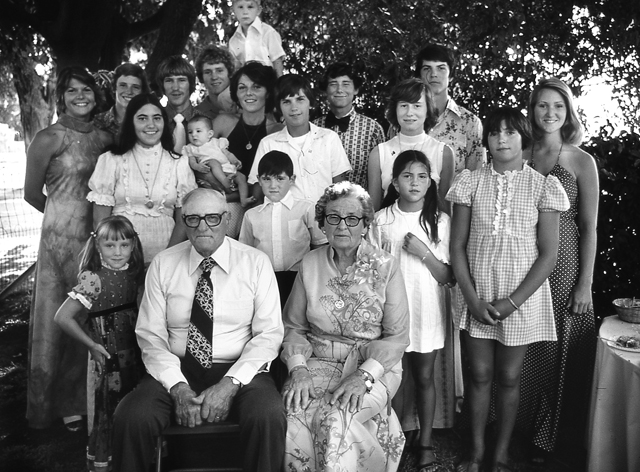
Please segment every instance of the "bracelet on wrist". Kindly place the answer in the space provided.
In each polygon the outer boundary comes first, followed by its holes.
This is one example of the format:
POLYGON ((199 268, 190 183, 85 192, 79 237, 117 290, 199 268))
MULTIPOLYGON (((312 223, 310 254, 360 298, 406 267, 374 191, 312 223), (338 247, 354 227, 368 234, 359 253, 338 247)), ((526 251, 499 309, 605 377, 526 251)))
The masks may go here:
POLYGON ((292 374, 297 371, 303 369, 307 371, 308 372, 309 370, 307 366, 305 365, 297 365, 292 368, 290 372, 292 374))
POLYGON ((506 298, 516 311, 517 310, 519 309, 519 306, 514 302, 510 296, 507 296, 506 298))
POLYGON ((424 264, 425 260, 429 255, 429 253, 428 253, 425 255, 420 259, 423 264, 424 264))

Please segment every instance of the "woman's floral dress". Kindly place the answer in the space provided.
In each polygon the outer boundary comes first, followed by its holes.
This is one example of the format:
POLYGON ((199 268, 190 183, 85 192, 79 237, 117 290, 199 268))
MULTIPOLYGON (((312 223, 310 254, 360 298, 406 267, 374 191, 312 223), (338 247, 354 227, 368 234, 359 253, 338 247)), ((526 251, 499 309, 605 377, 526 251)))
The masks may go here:
POLYGON ((282 359, 290 369, 297 365, 307 365, 312 375, 317 397, 303 410, 288 412, 288 426, 285 465, 286 471, 397 471, 404 444, 404 438, 396 414, 391 408, 391 399, 399 387, 401 376, 401 359, 408 342, 408 304, 403 280, 397 261, 387 253, 362 240, 355 263, 342 276, 334 261, 334 251, 329 245, 306 254, 284 313, 285 331, 282 359), (365 394, 362 410, 354 414, 329 404, 332 390, 359 367, 372 374, 376 380, 370 393, 365 394))

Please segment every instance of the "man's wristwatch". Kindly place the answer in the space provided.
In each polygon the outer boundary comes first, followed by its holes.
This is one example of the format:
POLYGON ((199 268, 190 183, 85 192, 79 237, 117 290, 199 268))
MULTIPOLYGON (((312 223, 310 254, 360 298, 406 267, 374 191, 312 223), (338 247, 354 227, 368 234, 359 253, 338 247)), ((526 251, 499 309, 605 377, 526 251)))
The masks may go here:
POLYGON ((362 377, 365 383, 365 385, 367 393, 370 393, 373 387, 373 382, 374 384, 375 380, 371 374, 362 369, 358 369, 357 371, 362 377))
POLYGON ((230 376, 226 376, 231 380, 232 383, 240 388, 244 387, 243 386, 243 385, 239 380, 234 377, 230 376))

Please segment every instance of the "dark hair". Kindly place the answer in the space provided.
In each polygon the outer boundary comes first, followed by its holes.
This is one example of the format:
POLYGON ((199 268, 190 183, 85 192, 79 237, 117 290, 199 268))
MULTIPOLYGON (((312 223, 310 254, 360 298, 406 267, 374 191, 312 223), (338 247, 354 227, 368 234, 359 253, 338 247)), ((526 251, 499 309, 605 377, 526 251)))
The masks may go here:
POLYGON ((423 95, 426 103, 427 111, 424 126, 425 131, 429 130, 435 125, 437 118, 436 110, 429 87, 420 80, 416 78, 411 78, 403 81, 396 85, 392 91, 387 105, 385 114, 388 121, 395 127, 401 129, 397 117, 397 104, 402 101, 410 103, 417 103, 423 95))
POLYGON ((353 82, 355 88, 358 89, 362 86, 362 80, 360 76, 354 72, 352 66, 344 62, 338 62, 330 65, 326 70, 320 82, 320 90, 326 91, 330 80, 340 77, 345 76, 349 77, 353 82))
POLYGON ((421 78, 421 71, 424 61, 430 61, 445 62, 449 68, 449 77, 453 78, 455 73, 456 61, 453 50, 448 47, 436 44, 429 44, 419 52, 416 57, 415 68, 414 73, 417 78, 421 78))
POLYGON ((130 76, 138 78, 141 82, 141 93, 149 93, 150 91, 149 86, 146 75, 143 69, 139 66, 135 64, 128 63, 124 63, 115 68, 113 75, 112 84, 112 89, 115 94, 117 87, 117 81, 119 77, 124 76, 130 76))
POLYGON ((273 150, 266 153, 261 159, 258 165, 258 176, 277 176, 284 172, 287 176, 292 177, 294 173, 293 163, 289 155, 281 151, 273 150))
POLYGON ((214 46, 209 46, 202 50, 196 59, 195 68, 198 80, 203 81, 203 68, 205 64, 222 64, 226 67, 229 77, 233 75, 235 67, 233 58, 229 51, 225 48, 214 46))
POLYGON ((328 186, 324 191, 323 195, 319 199, 315 207, 315 219, 321 229, 324 227, 326 212, 326 208, 329 202, 352 196, 356 198, 360 203, 362 207, 365 228, 367 228, 374 219, 375 213, 370 195, 364 188, 357 184, 347 181, 342 181, 328 186))
POLYGON ((265 101, 265 111, 268 113, 273 111, 274 107, 274 101, 275 93, 274 89, 277 78, 275 70, 271 67, 255 61, 248 62, 233 75, 230 82, 230 91, 231 99, 241 108, 238 98, 237 91, 240 79, 243 74, 253 82, 265 88, 267 93, 265 101))
POLYGON ((293 74, 287 74, 278 78, 275 89, 275 104, 277 111, 281 113, 280 102, 290 96, 298 95, 301 90, 310 102, 310 108, 316 107, 316 100, 308 80, 301 75, 293 74))
POLYGON ((512 129, 516 131, 520 134, 522 143, 522 149, 528 148, 532 141, 532 135, 530 122, 523 116, 521 112, 516 109, 509 107, 500 107, 490 112, 485 119, 483 126, 483 137, 482 142, 485 148, 489 151, 488 138, 490 133, 500 131, 503 121, 507 129, 512 129))
POLYGON ((199 113, 195 113, 191 119, 189 120, 187 124, 201 122, 206 124, 209 130, 213 130, 212 121, 208 116, 199 113))
POLYGON ((562 81, 556 78, 549 78, 547 79, 542 79, 534 88, 530 96, 528 110, 534 139, 539 140, 542 136, 542 131, 535 122, 535 109, 541 93, 545 89, 549 89, 558 92, 561 96, 564 102, 566 109, 566 117, 565 122, 561 128, 561 134, 564 142, 575 145, 581 144, 584 134, 583 128, 580 122, 574 106, 572 93, 569 87, 562 81))
POLYGON ((102 267, 101 257, 97 247, 97 239, 109 239, 113 240, 128 239, 132 240, 132 252, 127 271, 135 276, 138 283, 142 283, 144 276, 144 260, 142 244, 130 220, 123 216, 119 215, 112 215, 101 220, 87 241, 80 255, 79 272, 89 271, 96 272, 102 267))
MULTIPOLYGON (((437 185, 435 181, 431 179, 431 185, 428 188, 425 196, 422 210, 420 216, 420 224, 422 228, 433 243, 438 243, 438 221, 440 213, 439 208, 439 201, 437 185)), ((431 166, 429 161, 425 154, 420 151, 414 150, 407 150, 400 153, 395 160, 392 169, 392 175, 394 180, 398 178, 403 171, 413 163, 418 163, 424 165, 431 178, 431 166)), ((382 202, 381 209, 390 206, 399 198, 399 194, 393 184, 389 186, 387 194, 382 202)))
POLYGON ((71 66, 61 70, 58 74, 55 90, 56 96, 56 106, 58 114, 65 113, 66 107, 64 100, 64 95, 72 79, 76 79, 90 88, 94 92, 95 105, 89 117, 92 117, 101 110, 104 102, 104 98, 101 90, 92 74, 89 73, 87 69, 77 66, 71 66))
POLYGON ((173 154, 174 143, 172 134, 170 130, 168 118, 166 112, 154 94, 149 93, 147 94, 140 94, 132 98, 127 107, 120 131, 118 143, 114 151, 115 154, 121 155, 133 149, 138 140, 135 130, 134 122, 135 114, 143 107, 148 104, 156 106, 160 111, 163 117, 164 127, 161 138, 161 143, 163 148, 173 154))
POLYGON ((195 68, 185 59, 179 55, 174 55, 166 58, 158 65, 156 72, 156 82, 160 90, 164 95, 164 81, 167 77, 174 76, 186 76, 189 83, 189 93, 192 94, 195 90, 195 68))

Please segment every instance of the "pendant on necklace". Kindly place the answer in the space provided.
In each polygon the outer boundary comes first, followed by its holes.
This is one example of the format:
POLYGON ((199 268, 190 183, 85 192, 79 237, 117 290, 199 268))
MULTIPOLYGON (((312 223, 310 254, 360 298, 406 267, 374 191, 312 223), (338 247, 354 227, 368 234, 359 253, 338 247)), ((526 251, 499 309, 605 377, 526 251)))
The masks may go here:
POLYGON ((246 149, 249 150, 253 149, 252 148, 252 144, 250 143, 249 143, 246 145, 246 149))
POLYGON ((145 205, 148 209, 152 209, 154 206, 154 202, 151 200, 150 200, 146 202, 145 205))

